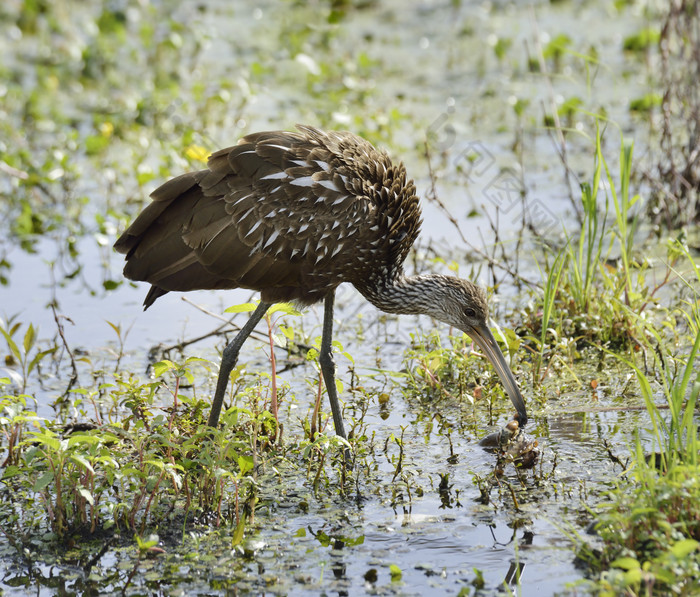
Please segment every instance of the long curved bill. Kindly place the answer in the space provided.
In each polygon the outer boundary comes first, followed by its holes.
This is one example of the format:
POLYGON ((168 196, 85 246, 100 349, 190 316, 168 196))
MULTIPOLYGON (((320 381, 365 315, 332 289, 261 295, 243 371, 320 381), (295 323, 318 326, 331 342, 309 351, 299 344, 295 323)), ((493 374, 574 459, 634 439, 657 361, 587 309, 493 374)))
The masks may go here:
POLYGON ((513 375, 490 329, 485 325, 477 327, 470 327, 464 330, 482 350, 494 367, 510 398, 518 413, 518 422, 520 427, 524 427, 528 419, 527 413, 524 400, 513 375))

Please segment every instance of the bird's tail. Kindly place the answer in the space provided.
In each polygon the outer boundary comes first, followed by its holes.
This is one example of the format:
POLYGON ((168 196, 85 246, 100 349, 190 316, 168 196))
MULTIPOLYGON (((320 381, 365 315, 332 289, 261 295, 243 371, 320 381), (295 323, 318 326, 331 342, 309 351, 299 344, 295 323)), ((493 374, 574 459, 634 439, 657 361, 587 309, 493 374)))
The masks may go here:
POLYGON ((155 285, 152 285, 143 302, 144 307, 144 311, 148 309, 158 298, 169 292, 169 291, 159 287, 155 285))

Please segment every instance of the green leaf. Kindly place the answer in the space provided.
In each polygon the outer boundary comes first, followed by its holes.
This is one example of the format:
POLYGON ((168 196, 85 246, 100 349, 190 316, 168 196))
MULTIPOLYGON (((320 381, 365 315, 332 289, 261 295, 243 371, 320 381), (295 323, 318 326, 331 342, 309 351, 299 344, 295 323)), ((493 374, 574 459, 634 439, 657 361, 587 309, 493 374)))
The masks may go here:
POLYGON ((246 516, 247 515, 243 514, 240 519, 236 527, 232 537, 232 546, 234 547, 240 544, 243 539, 245 531, 246 523, 246 516))
POLYGON ((94 506, 94 498, 90 491, 83 487, 78 487, 78 491, 83 498, 92 506, 94 506))
POLYGON ((245 303, 238 305, 232 306, 224 310, 224 313, 237 313, 250 312, 255 311, 256 305, 252 303, 245 303))
POLYGON ((61 443, 59 439, 52 433, 47 431, 46 433, 30 432, 30 433, 34 438, 34 442, 41 444, 54 451, 59 451, 61 447, 61 443))
POLYGON ((52 471, 47 471, 37 480, 33 487, 33 491, 38 492, 42 490, 52 482, 54 478, 54 475, 52 471))
POLYGON ((653 571, 655 579, 669 585, 673 585, 678 579, 678 576, 671 571, 667 570, 663 568, 655 568, 653 571))
POLYGON ((690 553, 699 549, 700 547, 700 542, 692 539, 683 539, 676 542, 670 549, 671 553, 678 559, 683 559, 687 557, 690 553))
POLYGON ((630 557, 623 557, 615 560, 610 564, 611 567, 620 568, 626 570, 641 569, 640 563, 634 558, 630 557))
POLYGON ((147 540, 142 540, 139 535, 135 535, 138 547, 140 551, 144 551, 156 546, 159 541, 159 537, 156 535, 150 535, 147 540))
POLYGON ((101 438, 96 436, 83 433, 77 433, 69 435, 71 436, 68 439, 68 448, 78 445, 95 445, 101 443, 101 438))
POLYGON ((21 363, 22 361, 22 356, 16 344, 10 335, 4 328, 0 327, 0 331, 5 338, 9 348, 16 360, 21 363))
POLYGON ((14 476, 25 473, 24 469, 22 469, 16 465, 8 465, 4 470, 0 478, 3 480, 9 479, 14 476))
POLYGON ((363 545, 365 540, 365 535, 360 535, 357 537, 345 537, 343 538, 345 546, 351 547, 363 545))
POLYGON ((642 568, 632 568, 634 569, 627 570, 624 575, 625 581, 627 586, 639 584, 642 580, 642 568))
POLYGON ((233 478, 233 476, 231 472, 226 469, 219 467, 217 467, 214 471, 214 475, 216 479, 227 478, 233 478))
POLYGON ((121 327, 109 321, 106 321, 107 324, 114 330, 118 337, 121 337, 121 327))
POLYGON ((660 30, 654 27, 648 27, 637 32, 636 34, 626 37, 623 42, 623 48, 625 51, 636 52, 642 52, 659 43, 661 33, 660 30))
POLYGON ((203 363, 208 363, 210 362, 206 359, 199 357, 188 357, 185 362, 185 365, 188 365, 192 363, 198 363, 202 362, 203 363))
POLYGON ((94 475, 94 470, 90 463, 81 455, 75 454, 71 455, 70 459, 75 462, 94 475))
POLYGON ((390 572, 392 581, 397 581, 401 579, 402 577, 402 571, 400 567, 394 564, 390 565, 390 572))
POLYGON ((631 518, 635 519, 640 518, 646 518, 648 514, 655 512, 659 509, 658 508, 648 507, 640 507, 634 508, 631 512, 631 518))
POLYGON ((572 43, 572 39, 566 34, 559 34, 547 44, 543 51, 543 56, 547 59, 560 57, 572 43))
POLYGON ((110 141, 109 138, 104 136, 100 134, 101 135, 91 135, 85 138, 84 146, 86 154, 90 156, 94 156, 102 151, 108 146, 110 141))
POLYGON ((27 374, 31 373, 36 366, 47 356, 57 351, 57 346, 52 348, 38 352, 30 362, 27 368, 27 374))
POLYGON ((277 327, 287 339, 292 340, 294 339, 294 330, 292 327, 283 325, 284 324, 279 324, 277 327))
POLYGON ((164 373, 178 367, 172 362, 168 360, 164 360, 157 363, 153 366, 155 376, 158 377, 162 376, 164 373))
POLYGON ((34 328, 32 324, 30 323, 25 333, 23 341, 23 345, 25 354, 29 353, 34 344, 36 337, 36 333, 34 328))
POLYGON ((141 186, 145 185, 156 177, 155 173, 149 171, 146 172, 142 172, 138 173, 136 179, 138 184, 141 186))
POLYGON ((253 458, 249 456, 239 456, 237 460, 239 468, 241 472, 241 476, 246 474, 246 473, 253 468, 254 464, 253 458))
POLYGON ((314 536, 316 540, 317 541, 324 547, 328 547, 331 543, 331 538, 328 534, 323 531, 318 531, 314 536))
POLYGON ((302 314, 290 303, 279 303, 272 306, 268 312, 269 316, 277 312, 281 312, 288 315, 296 316, 300 316, 302 314))

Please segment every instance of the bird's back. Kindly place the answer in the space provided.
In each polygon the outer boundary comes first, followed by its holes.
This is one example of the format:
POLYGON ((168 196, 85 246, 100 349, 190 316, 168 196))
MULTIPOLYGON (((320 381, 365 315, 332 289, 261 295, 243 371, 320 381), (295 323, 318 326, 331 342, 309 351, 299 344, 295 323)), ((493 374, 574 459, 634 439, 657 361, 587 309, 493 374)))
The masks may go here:
POLYGON ((418 198, 402 164, 393 165, 387 155, 364 140, 348 132, 326 132, 299 125, 299 132, 272 131, 247 135, 237 145, 211 154, 206 170, 184 174, 167 182, 153 192, 152 201, 115 243, 115 248, 126 255, 125 277, 153 284, 145 302, 146 307, 165 292, 243 287, 260 291, 264 302, 292 301, 314 303, 345 280, 361 288, 401 274, 402 264, 419 231, 421 220, 418 198))

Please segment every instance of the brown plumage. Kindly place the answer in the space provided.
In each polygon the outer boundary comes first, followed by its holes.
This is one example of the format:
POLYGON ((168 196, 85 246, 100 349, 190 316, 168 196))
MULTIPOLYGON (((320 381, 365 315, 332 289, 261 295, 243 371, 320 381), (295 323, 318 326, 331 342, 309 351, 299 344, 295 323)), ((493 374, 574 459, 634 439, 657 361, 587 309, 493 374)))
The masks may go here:
POLYGON ((229 375, 245 339, 273 302, 289 301, 310 304, 326 299, 324 330, 320 361, 329 394, 337 434, 345 436, 339 402, 336 396, 331 348, 333 301, 336 286, 350 281, 372 304, 387 312, 427 314, 465 331, 478 343, 495 366, 516 407, 521 426, 528 420, 524 403, 513 377, 487 325, 488 309, 483 291, 468 281, 440 275, 405 276, 403 263, 420 230, 421 213, 413 182, 407 178, 403 164, 393 164, 385 152, 376 150, 370 143, 349 132, 324 131, 300 125, 297 132, 272 131, 247 135, 235 146, 215 152, 209 157, 208 168, 171 179, 153 192, 152 201, 115 243, 115 248, 126 255, 125 277, 152 284, 144 302, 145 309, 166 292, 200 289, 246 288, 261 291, 261 304, 239 335, 225 350, 209 423, 216 426, 229 375))
POLYGON ((263 302, 298 301, 305 305, 319 301, 342 282, 362 284, 376 275, 376 267, 399 270, 420 229, 420 210, 413 183, 406 180, 404 165, 394 166, 386 154, 375 150, 369 143, 349 133, 334 132, 326 133, 307 127, 300 127, 302 133, 267 132, 248 135, 235 146, 211 154, 207 170, 184 174, 162 185, 152 195, 153 201, 114 245, 118 251, 127 254, 126 278, 148 281, 153 285, 145 304, 147 308, 164 292, 243 287, 260 291, 263 302))

